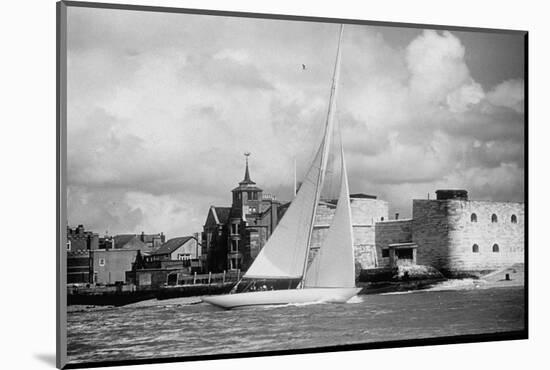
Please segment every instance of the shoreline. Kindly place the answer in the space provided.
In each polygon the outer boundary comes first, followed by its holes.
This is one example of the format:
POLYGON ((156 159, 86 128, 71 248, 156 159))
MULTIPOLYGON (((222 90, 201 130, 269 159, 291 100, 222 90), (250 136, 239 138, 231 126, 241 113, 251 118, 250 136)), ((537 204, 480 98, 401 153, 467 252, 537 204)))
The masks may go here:
MULTIPOLYGON (((493 276, 484 277, 477 279, 472 278, 456 279, 450 279, 426 285, 425 287, 414 289, 395 290, 384 292, 377 292, 359 294, 358 296, 375 295, 383 295, 402 294, 426 292, 451 291, 474 290, 485 290, 497 288, 510 288, 519 287, 524 288, 523 279, 514 279, 508 280, 502 279, 500 275, 496 274, 489 274, 493 276)), ((159 300, 155 299, 146 300, 122 306, 118 306, 110 305, 106 306, 90 305, 73 305, 67 307, 67 313, 93 312, 113 309, 142 308, 164 306, 187 306, 203 303, 200 295, 199 296, 183 297, 159 300)))

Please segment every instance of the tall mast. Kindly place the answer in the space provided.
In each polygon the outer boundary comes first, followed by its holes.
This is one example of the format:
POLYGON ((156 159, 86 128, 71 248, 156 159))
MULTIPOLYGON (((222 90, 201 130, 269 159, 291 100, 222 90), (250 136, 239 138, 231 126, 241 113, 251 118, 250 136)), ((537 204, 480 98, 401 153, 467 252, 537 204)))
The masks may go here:
POLYGON ((311 220, 307 242, 307 246, 305 254, 300 287, 304 289, 305 283, 304 285, 311 239, 315 221, 315 217, 324 181, 327 163, 327 159, 330 146, 333 128, 333 121, 335 106, 337 87, 340 71, 340 60, 341 48, 340 50, 344 27, 341 23, 338 43, 334 70, 333 75, 326 121, 324 135, 320 171, 318 178, 316 189, 314 206, 312 211, 311 220))

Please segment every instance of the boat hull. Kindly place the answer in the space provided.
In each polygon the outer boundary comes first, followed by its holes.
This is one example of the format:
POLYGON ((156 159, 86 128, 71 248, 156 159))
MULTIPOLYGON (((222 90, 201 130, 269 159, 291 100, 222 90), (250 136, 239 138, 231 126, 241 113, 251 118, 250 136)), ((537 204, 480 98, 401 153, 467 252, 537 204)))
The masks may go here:
POLYGON ((202 301, 226 309, 231 309, 240 307, 274 305, 314 303, 344 303, 357 294, 362 288, 305 288, 303 289, 261 291, 231 294, 215 296, 201 297, 202 301))

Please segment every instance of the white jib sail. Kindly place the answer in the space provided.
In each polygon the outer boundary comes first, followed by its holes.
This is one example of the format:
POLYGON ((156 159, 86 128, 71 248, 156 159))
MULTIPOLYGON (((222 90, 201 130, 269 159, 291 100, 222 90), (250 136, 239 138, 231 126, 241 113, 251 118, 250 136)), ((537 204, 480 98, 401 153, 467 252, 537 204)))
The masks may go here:
POLYGON ((343 149, 341 147, 341 188, 335 213, 330 226, 318 252, 308 269, 305 279, 305 287, 355 287, 355 276, 353 242, 353 234, 349 191, 345 161, 343 149))
POLYGON ((323 148, 323 141, 307 174, 290 206, 270 237, 243 277, 248 278, 301 278, 303 269, 304 257, 308 248, 308 236, 316 200, 316 190, 321 172, 321 164, 323 148))

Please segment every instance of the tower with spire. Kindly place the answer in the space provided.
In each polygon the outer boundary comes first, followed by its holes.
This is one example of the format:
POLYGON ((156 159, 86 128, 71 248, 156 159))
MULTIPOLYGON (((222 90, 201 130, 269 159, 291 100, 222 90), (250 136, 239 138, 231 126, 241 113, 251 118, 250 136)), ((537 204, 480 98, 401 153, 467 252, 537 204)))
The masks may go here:
POLYGON ((245 166, 244 177, 232 191, 232 207, 221 207, 211 206, 204 226, 203 237, 204 254, 208 256, 206 263, 208 271, 219 272, 226 270, 233 271, 237 270, 246 271, 265 243, 275 228, 280 218, 280 202, 273 196, 265 195, 251 178, 249 165, 250 153, 245 151, 245 166))
POLYGON ((251 252, 250 248, 251 240, 251 234, 256 235, 254 226, 257 225, 262 213, 261 205, 262 199, 262 191, 250 177, 249 162, 250 153, 245 151, 245 172, 243 180, 239 182, 238 186, 232 190, 232 204, 229 223, 228 258, 228 270, 241 269, 246 266, 251 262, 251 252))
POLYGON ((249 218, 254 218, 257 214, 261 212, 262 190, 261 188, 257 187, 255 182, 250 179, 249 161, 250 152, 244 152, 245 160, 245 170, 244 179, 238 183, 240 185, 232 190, 233 197, 232 208, 235 210, 232 215, 233 218, 235 213, 240 213, 240 218, 245 221, 249 218))

